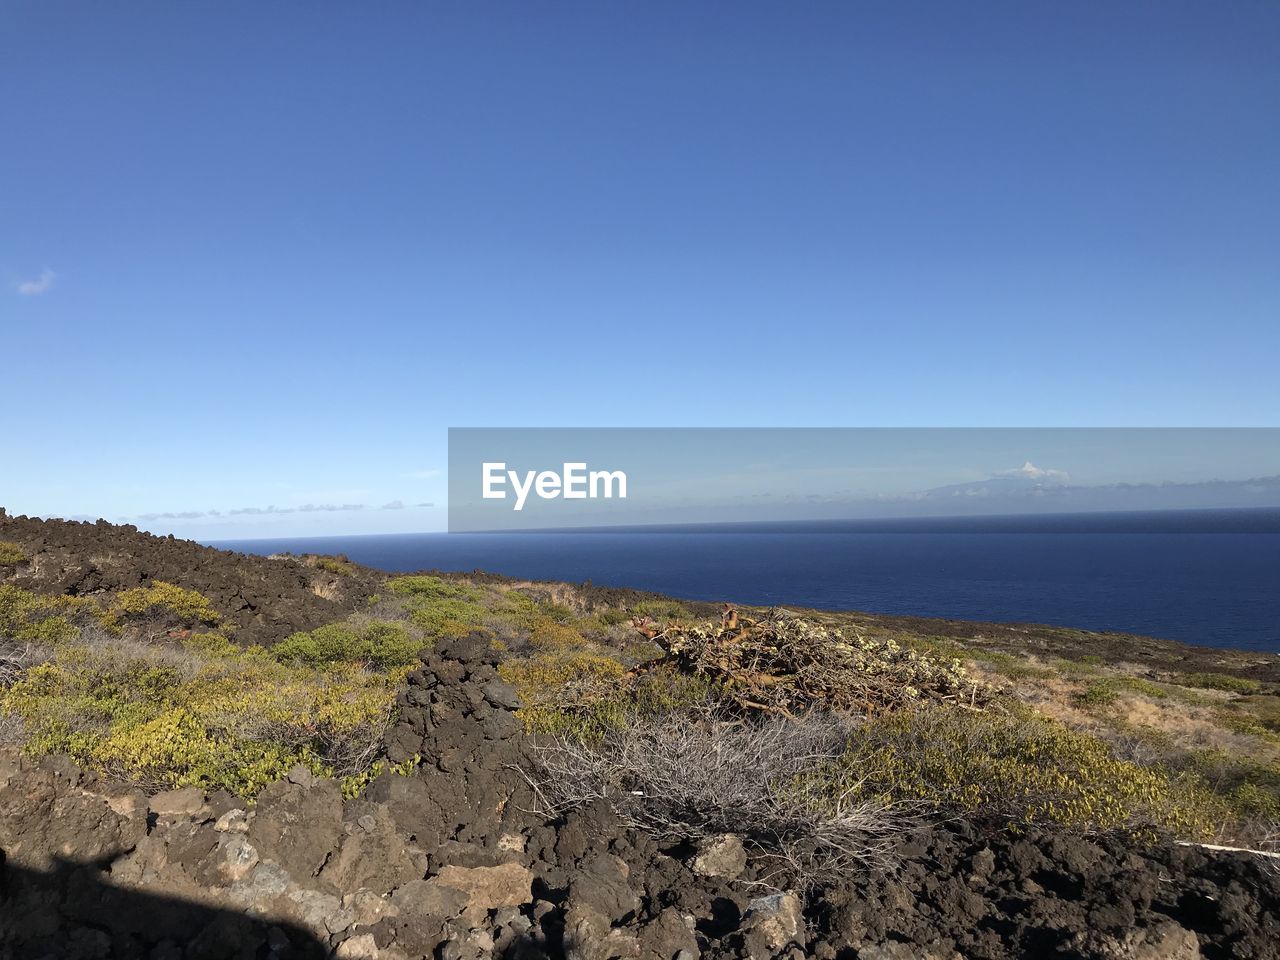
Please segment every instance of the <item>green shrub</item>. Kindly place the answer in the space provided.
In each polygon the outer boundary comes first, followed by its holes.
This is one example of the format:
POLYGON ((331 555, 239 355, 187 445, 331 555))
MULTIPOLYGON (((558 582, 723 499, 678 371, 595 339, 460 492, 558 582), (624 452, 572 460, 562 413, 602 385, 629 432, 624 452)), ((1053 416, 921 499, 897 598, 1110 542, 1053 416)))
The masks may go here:
POLYGON ((148 586, 129 589, 118 594, 111 609, 116 616, 122 618, 169 618, 185 625, 214 625, 221 619, 220 614, 211 607, 209 600, 197 591, 186 589, 164 581, 152 581, 148 586))
POLYGON ((95 602, 87 598, 58 595, 46 595, 34 594, 11 585, 0 584, 0 637, 43 646, 53 646, 73 640, 80 634, 78 624, 95 620, 105 627, 111 624, 110 619, 95 602))
POLYGON ((1238 818, 1248 821, 1280 822, 1280 765, 1273 761, 1263 762, 1220 749, 1197 750, 1189 755, 1189 768, 1209 788, 1224 798, 1238 818))
POLYGON ((1095 675, 1101 672, 1101 662, 1099 657, 1086 657, 1079 660, 1055 659, 1049 664, 1052 668, 1067 676, 1095 675))
POLYGON ((1079 705, 1086 708, 1103 708, 1113 705, 1117 700, 1119 695, 1113 682, 1104 680, 1091 684, 1082 691, 1075 694, 1072 699, 1079 705))
POLYGON ((63 645, 52 661, 29 668, 15 684, 0 692, 0 713, 22 718, 27 738, 24 749, 30 755, 64 754, 91 771, 153 787, 195 785, 251 795, 299 763, 320 775, 358 776, 377 758, 381 736, 390 718, 396 687, 403 673, 372 674, 352 665, 338 665, 323 671, 279 663, 261 648, 238 649, 221 637, 206 635, 186 647, 152 646, 113 640, 99 646, 63 645))
POLYGON ((387 584, 392 592, 402 598, 414 623, 432 638, 464 636, 471 632, 486 627, 491 612, 484 602, 485 593, 482 589, 432 576, 404 576, 391 579, 387 584))
POLYGON ((281 663, 299 663, 314 667, 323 667, 340 663, 356 664, 372 670, 386 670, 415 663, 424 644, 405 624, 388 621, 373 621, 363 624, 334 623, 320 627, 312 631, 295 633, 274 646, 271 653, 281 663))
POLYGON ((514 686, 523 703, 517 714, 529 733, 565 735, 588 741, 637 717, 667 715, 707 701, 715 691, 706 679, 663 666, 629 682, 624 665, 613 655, 585 646, 579 648, 544 651, 524 659, 507 661, 499 666, 500 676, 514 686))
POLYGON ((393 764, 385 758, 378 759, 365 771, 345 777, 341 783, 342 795, 347 799, 354 799, 360 796, 372 782, 384 773, 395 776, 411 776, 417 769, 421 762, 421 755, 415 755, 397 764, 393 764))
POLYGON ((1216 690, 1246 695, 1257 694, 1261 689, 1261 685, 1258 681, 1214 672, 1197 672, 1174 677, 1173 682, 1186 686, 1199 688, 1216 690))
POLYGON ((21 562, 26 559, 23 551, 18 544, 8 541, 0 541, 0 567, 13 566, 21 562))
POLYGON ((1256 737, 1273 744, 1280 744, 1280 737, 1275 730, 1258 717, 1253 714, 1234 709, 1234 703, 1232 707, 1221 709, 1214 712, 1214 719, 1225 728, 1233 732, 1256 737))
POLYGON ((317 568, 339 576, 352 574, 355 570, 355 566, 345 555, 304 555, 304 561, 317 568))
POLYGON ((1156 700, 1168 699, 1170 695, 1169 690, 1159 684, 1142 678, 1132 677, 1119 677, 1115 682, 1117 686, 1156 700))
POLYGON ((1127 827, 1157 827, 1188 837, 1207 837, 1228 816, 1223 804, 1204 789, 1165 772, 1114 758, 1105 742, 1034 713, 973 712, 947 705, 923 705, 871 720, 856 732, 834 784, 863 797, 920 805, 942 812, 994 817, 1021 824, 1048 822, 1099 830, 1127 827))
POLYGON ((411 575, 392 578, 388 582, 388 587, 396 594, 432 600, 456 600, 477 601, 483 596, 483 591, 471 585, 448 580, 440 577, 425 575, 411 575))
POLYGON ((596 611, 591 618, 593 626, 603 629, 630 622, 631 616, 625 609, 610 607, 596 611))

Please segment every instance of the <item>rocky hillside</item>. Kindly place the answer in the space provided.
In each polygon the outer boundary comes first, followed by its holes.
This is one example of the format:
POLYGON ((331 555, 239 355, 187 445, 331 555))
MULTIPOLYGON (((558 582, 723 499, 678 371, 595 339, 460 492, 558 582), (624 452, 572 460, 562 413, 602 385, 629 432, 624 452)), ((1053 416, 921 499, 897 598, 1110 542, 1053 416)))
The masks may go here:
POLYGON ((1011 834, 965 823, 917 824, 900 838, 893 869, 861 870, 808 892, 769 888, 738 837, 728 833, 695 842, 659 838, 624 823, 603 799, 550 819, 541 816, 519 764, 528 746, 513 712, 514 691, 497 679, 496 658, 479 640, 444 641, 410 674, 390 740, 398 757, 411 751, 423 761, 414 776, 383 775, 358 799, 344 799, 338 785, 297 769, 249 803, 227 793, 190 787, 153 794, 95 779, 58 762, 29 763, 10 757, 0 767, 0 847, 7 853, 3 941, 15 957, 148 957, 333 956, 345 958, 489 957, 672 958, 711 957, 936 958, 1075 957, 1160 960, 1276 956, 1280 878, 1258 857, 1162 843, 1136 849, 1118 838, 1033 829, 1011 834))
POLYGON ((0 913, 0 957, 665 958, 830 958, 834 960, 996 960, 1011 957, 1171 960, 1280 957, 1280 861, 1269 854, 1276 687, 1244 654, 1193 651, 1135 637, 1109 662, 1086 633, 1052 647, 1053 630, 710 608, 641 594, 471 575, 387 577, 336 558, 248 558, 109 526, 1 518, 0 531, 0 913))
POLYGON ((90 597, 141 587, 156 581, 178 583, 205 596, 242 642, 269 644, 282 637, 341 619, 377 588, 381 576, 348 564, 340 575, 304 560, 273 559, 218 550, 191 542, 144 533, 131 526, 11 517, 0 507, 0 541, 16 545, 24 559, 8 580, 17 586, 39 593, 90 597))

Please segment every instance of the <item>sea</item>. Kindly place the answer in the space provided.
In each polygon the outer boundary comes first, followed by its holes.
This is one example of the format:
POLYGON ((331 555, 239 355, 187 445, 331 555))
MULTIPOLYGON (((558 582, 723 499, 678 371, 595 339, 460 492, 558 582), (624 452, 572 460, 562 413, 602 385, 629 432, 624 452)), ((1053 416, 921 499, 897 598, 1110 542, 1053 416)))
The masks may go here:
POLYGON ((518 577, 629 587, 687 599, 1001 622, 1023 622, 1146 635, 1204 645, 1280 653, 1280 513, 1264 517, 1212 519, 1201 512, 1179 518, 1127 515, 1045 518, 990 518, 971 520, 737 525, 577 532, 462 534, 437 533, 220 541, 215 546, 264 555, 278 552, 344 554, 354 561, 389 572, 481 570, 518 577))

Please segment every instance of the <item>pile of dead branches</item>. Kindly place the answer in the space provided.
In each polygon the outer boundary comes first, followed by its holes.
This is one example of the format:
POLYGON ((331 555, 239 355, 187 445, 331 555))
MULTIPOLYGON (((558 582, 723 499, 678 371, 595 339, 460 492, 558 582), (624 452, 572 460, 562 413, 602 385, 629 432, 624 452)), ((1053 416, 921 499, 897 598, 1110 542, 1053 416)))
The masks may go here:
POLYGON ((948 701, 979 708, 991 699, 992 690, 969 675, 959 661, 923 655, 888 638, 871 638, 856 634, 850 637, 779 610, 756 622, 727 611, 720 627, 671 626, 652 637, 665 648, 666 655, 640 668, 641 674, 663 666, 699 676, 714 685, 726 701, 744 713, 766 712, 794 716, 812 708, 870 714, 921 701, 948 701))

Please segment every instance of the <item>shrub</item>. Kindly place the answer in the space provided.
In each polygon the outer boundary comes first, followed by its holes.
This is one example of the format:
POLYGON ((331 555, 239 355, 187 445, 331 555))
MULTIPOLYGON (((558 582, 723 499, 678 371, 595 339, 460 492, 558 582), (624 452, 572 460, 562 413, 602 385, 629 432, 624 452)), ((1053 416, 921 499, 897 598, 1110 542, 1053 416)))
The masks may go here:
POLYGON ((665 623, 671 621, 689 621, 694 619, 692 612, 682 604, 677 601, 669 600, 646 600, 635 603, 629 608, 630 615, 636 617, 648 617, 659 623, 665 623))
POLYGON ((856 632, 848 637, 836 630, 777 611, 758 623, 744 618, 737 626, 667 628, 658 639, 668 652, 664 659, 644 666, 645 671, 659 665, 698 675, 722 689, 743 714, 774 711, 796 714, 815 708, 869 713, 929 700, 982 705, 994 695, 990 687, 973 679, 959 661, 930 658, 889 638, 869 637, 856 632))
POLYGON ((1049 666, 1067 676, 1090 675, 1095 675, 1101 672, 1102 663, 1101 658, 1094 656, 1087 656, 1078 660, 1054 659, 1049 666))
POLYGON ((355 570, 355 565, 344 555, 304 555, 303 560, 306 564, 329 573, 340 576, 352 574, 355 570))
POLYGON ((312 631, 295 633, 274 646, 271 652, 278 661, 286 663, 296 662, 313 667, 323 667, 340 663, 358 664, 368 669, 382 671, 413 664, 424 645, 422 639, 402 623, 376 620, 361 624, 337 623, 323 626, 312 631))
POLYGON ((625 668, 616 658, 589 649, 543 653, 527 659, 506 661, 499 666, 500 677, 515 688, 523 704, 517 713, 528 731, 547 733, 572 733, 580 738, 596 735, 620 720, 625 709, 619 697, 625 668))
POLYGON ((421 762, 421 756, 417 754, 397 764, 393 764, 385 758, 377 759, 366 771, 343 778, 341 785, 342 793, 346 799, 354 799, 360 796, 374 780, 385 773, 394 776, 411 776, 417 769, 421 762))
POLYGON ((18 544, 8 541, 0 541, 0 567, 13 566, 25 560, 25 554, 18 544))
POLYGON ((1142 678, 1132 677, 1120 677, 1116 681, 1117 686, 1156 700, 1169 699, 1170 693, 1166 688, 1156 683, 1142 678))
POLYGON ((499 666, 499 674, 517 690, 523 704, 517 714, 530 733, 564 735, 587 741, 601 736, 604 732, 640 717, 655 717, 713 703, 718 692, 708 680, 663 666, 635 677, 628 676, 624 664, 613 655, 588 647, 540 653, 528 658, 509 660, 499 666))
POLYGON ((821 778, 825 765, 837 762, 846 747, 847 724, 837 717, 813 713, 799 719, 767 718, 755 722, 726 724, 705 713, 684 713, 659 717, 632 717, 590 743, 564 737, 535 748, 535 764, 529 776, 547 812, 554 814, 602 799, 610 803, 624 822, 664 838, 694 840, 725 833, 738 834, 766 867, 763 879, 801 886, 836 879, 888 861, 891 840, 910 820, 874 800, 831 795, 821 778))
POLYGON ((97 621, 102 626, 110 626, 113 622, 95 602, 87 598, 58 595, 46 595, 34 594, 11 585, 0 584, 0 638, 46 646, 52 646, 75 639, 79 634, 79 624, 97 621))
POLYGON ((595 611, 591 619, 593 626, 602 629, 629 623, 631 619, 631 615, 625 609, 610 607, 595 611))
POLYGON ((1173 682, 1186 686, 1230 692, 1245 695, 1257 694, 1261 689, 1261 684, 1256 680, 1218 673, 1210 672, 1198 672, 1173 677, 1173 682))
POLYGON ((1116 702, 1119 696, 1114 683, 1106 681, 1100 681, 1091 684, 1082 691, 1075 694, 1073 698, 1078 705, 1088 708, 1099 708, 1111 706, 1116 702))
POLYGON ((1188 767, 1211 789, 1223 797, 1239 819, 1251 821, 1280 819, 1280 766, 1273 761, 1263 762, 1219 749, 1205 749, 1191 752, 1187 758, 1188 767))
POLYGON ((482 589, 432 576, 402 576, 387 581, 389 589, 405 601, 411 620, 431 638, 464 636, 486 626, 490 609, 482 602, 486 595, 482 589))
POLYGON ((942 813, 966 813, 1024 824, 1049 822, 1099 831, 1125 827, 1157 827, 1188 837, 1207 837, 1228 813, 1209 792, 1162 771, 1115 758, 1103 741, 1031 712, 975 712, 942 705, 922 705, 916 708, 881 717, 858 729, 840 765, 845 772, 834 780, 861 796, 921 804, 942 813))
POLYGON ((111 610, 120 618, 149 618, 173 621, 186 625, 214 625, 221 619, 220 614, 211 607, 208 599, 197 591, 187 589, 162 581, 153 581, 146 586, 125 590, 117 595, 111 610))
POLYGON ((484 593, 471 585, 447 580, 441 577, 426 575, 410 575, 392 578, 387 585, 393 592, 401 595, 434 600, 440 599, 467 600, 478 600, 484 593))
POLYGON ((339 666, 323 671, 281 664, 260 648, 238 649, 221 638, 206 638, 188 647, 160 647, 114 639, 98 645, 63 645, 53 660, 29 668, 17 682, 0 693, 0 714, 22 720, 29 755, 66 754, 89 770, 153 787, 195 785, 251 795, 299 763, 320 775, 357 776, 375 762, 391 712, 398 675, 370 674, 354 666, 339 666))
POLYGON ((584 646, 588 641, 574 628, 546 617, 538 617, 533 621, 529 634, 529 645, 538 650, 567 650, 584 646))

